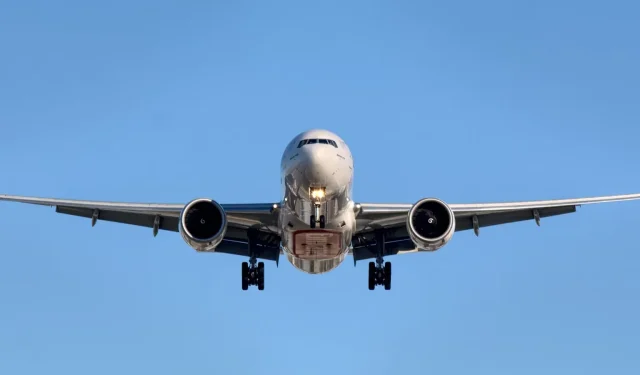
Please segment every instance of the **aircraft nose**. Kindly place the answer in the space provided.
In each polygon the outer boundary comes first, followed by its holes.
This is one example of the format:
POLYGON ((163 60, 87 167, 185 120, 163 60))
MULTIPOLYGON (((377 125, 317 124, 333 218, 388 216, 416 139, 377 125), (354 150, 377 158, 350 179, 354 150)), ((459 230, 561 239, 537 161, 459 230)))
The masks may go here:
POLYGON ((326 186, 328 181, 327 180, 332 176, 333 172, 325 164, 319 163, 309 163, 305 169, 305 176, 310 183, 317 185, 326 186))
POLYGON ((313 185, 322 186, 329 186, 335 171, 335 165, 330 158, 326 151, 327 147, 322 147, 325 145, 311 145, 311 147, 307 146, 307 150, 305 150, 304 161, 305 166, 304 169, 304 173, 307 181, 313 185))
POLYGON ((325 159, 325 155, 326 151, 325 148, 317 145, 306 145, 302 151, 302 158, 307 165, 318 165, 323 163, 325 159))

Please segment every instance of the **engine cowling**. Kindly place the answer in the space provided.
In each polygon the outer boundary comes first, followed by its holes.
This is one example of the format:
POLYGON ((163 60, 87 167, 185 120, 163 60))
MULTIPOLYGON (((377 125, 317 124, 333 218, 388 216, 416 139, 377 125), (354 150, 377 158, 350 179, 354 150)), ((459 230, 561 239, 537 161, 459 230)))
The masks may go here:
POLYGON ((198 251, 214 251, 223 239, 227 229, 227 218, 224 210, 215 200, 204 198, 200 198, 189 202, 183 209, 180 215, 179 227, 180 233, 185 242, 194 249, 198 251))
POLYGON ((452 237, 455 230, 455 217, 452 211, 447 204, 438 199, 432 198, 425 198, 413 205, 408 214, 407 221, 407 229, 411 239, 420 250, 433 251, 437 250, 446 244, 452 237))

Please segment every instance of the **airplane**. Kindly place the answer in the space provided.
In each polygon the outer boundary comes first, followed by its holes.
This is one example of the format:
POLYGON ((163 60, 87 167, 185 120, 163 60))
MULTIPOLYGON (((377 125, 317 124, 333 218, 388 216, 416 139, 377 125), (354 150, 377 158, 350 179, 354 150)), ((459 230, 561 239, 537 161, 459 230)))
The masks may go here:
POLYGON ((434 252, 445 246, 456 232, 472 229, 477 237, 482 227, 532 220, 539 226, 542 218, 575 212, 579 205, 640 199, 640 194, 617 195, 588 198, 492 203, 448 204, 438 198, 426 197, 413 204, 399 203, 368 203, 355 201, 352 192, 354 164, 351 152, 345 141, 331 131, 314 128, 294 136, 285 149, 281 161, 281 179, 282 195, 279 201, 270 203, 222 204, 211 198, 196 198, 185 204, 131 203, 44 198, 0 194, 0 200, 55 207, 56 212, 91 219, 92 227, 100 220, 152 228, 154 238, 160 230, 179 232, 184 241, 197 252, 233 254, 247 258, 241 265, 241 286, 244 291, 252 285, 263 291, 265 277, 264 260, 278 262, 282 254, 296 268, 308 274, 321 274, 336 269, 350 254, 355 262, 369 259, 368 280, 369 291, 383 285, 385 290, 391 290, 391 262, 385 262, 384 257, 416 252, 434 252))

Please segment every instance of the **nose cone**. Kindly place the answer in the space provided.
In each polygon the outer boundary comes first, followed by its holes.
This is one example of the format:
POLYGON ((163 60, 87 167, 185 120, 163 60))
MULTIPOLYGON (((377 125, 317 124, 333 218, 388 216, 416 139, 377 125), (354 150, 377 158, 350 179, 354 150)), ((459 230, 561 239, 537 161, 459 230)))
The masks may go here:
POLYGON ((339 168, 335 151, 331 154, 331 149, 325 145, 307 145, 302 156, 303 172, 306 181, 310 187, 325 187, 329 191, 337 187, 337 183, 336 179, 339 168))
POLYGON ((331 163, 328 157, 327 148, 323 145, 308 145, 304 151, 305 176, 309 182, 322 184, 326 179, 329 176, 334 172, 331 168, 331 163))
POLYGON ((305 177, 309 183, 313 186, 321 187, 323 186, 327 188, 334 171, 333 171, 324 164, 314 163, 308 165, 305 170, 305 177))

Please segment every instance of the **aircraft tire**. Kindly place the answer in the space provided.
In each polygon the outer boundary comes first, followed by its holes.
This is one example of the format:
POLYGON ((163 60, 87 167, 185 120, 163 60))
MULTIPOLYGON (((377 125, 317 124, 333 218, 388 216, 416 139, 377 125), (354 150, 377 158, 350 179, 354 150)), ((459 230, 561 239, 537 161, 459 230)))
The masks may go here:
POLYGON ((249 283, 248 282, 248 275, 249 271, 248 262, 242 262, 242 290, 248 290, 249 283))
POLYGON ((376 285, 375 281, 375 277, 376 271, 374 262, 369 262, 368 277, 368 286, 369 290, 374 290, 376 285))
POLYGON ((390 262, 386 262, 384 266, 384 286, 385 290, 390 290, 391 288, 391 264, 390 262))
POLYGON ((258 289, 260 290, 264 290, 264 277, 265 273, 264 266, 264 262, 259 262, 258 265, 258 270, 257 275, 258 281, 257 279, 258 289))

